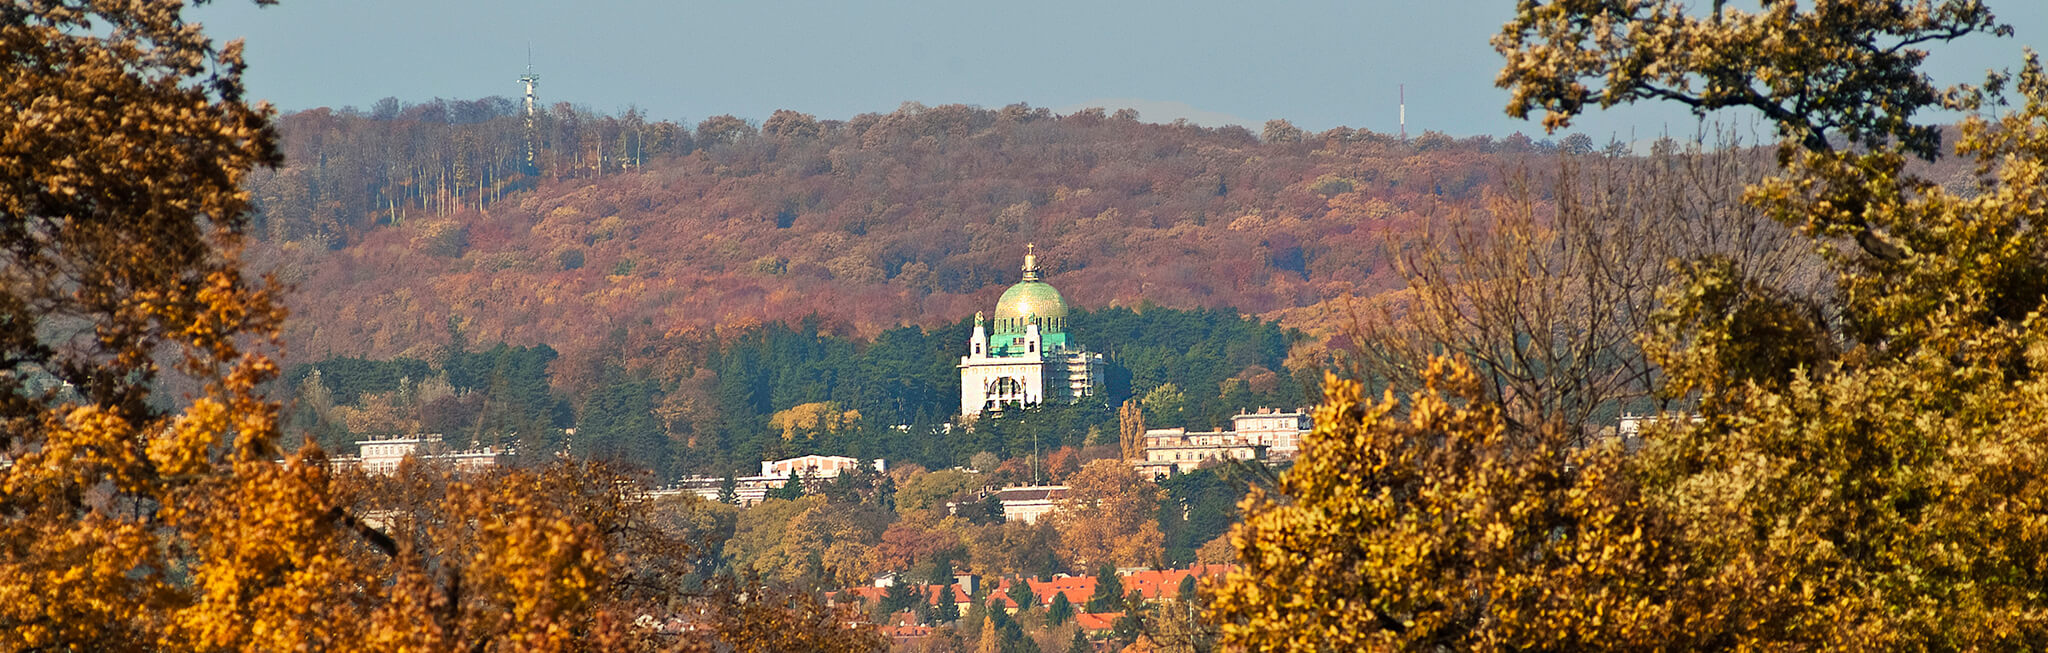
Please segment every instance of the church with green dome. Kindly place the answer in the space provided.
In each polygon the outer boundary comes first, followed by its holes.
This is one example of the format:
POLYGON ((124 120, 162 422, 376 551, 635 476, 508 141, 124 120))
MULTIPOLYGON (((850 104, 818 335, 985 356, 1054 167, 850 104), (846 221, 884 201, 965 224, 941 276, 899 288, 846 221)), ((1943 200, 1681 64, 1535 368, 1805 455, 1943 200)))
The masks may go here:
POLYGON ((968 354, 961 359, 962 416, 977 416, 984 412, 1037 405, 1049 402, 1074 403, 1094 392, 1103 383, 1106 361, 1101 354, 1088 352, 1069 340, 1066 328, 1068 309, 1058 290, 1040 279, 1034 247, 1027 245, 1021 280, 1001 294, 992 322, 977 313, 968 354))

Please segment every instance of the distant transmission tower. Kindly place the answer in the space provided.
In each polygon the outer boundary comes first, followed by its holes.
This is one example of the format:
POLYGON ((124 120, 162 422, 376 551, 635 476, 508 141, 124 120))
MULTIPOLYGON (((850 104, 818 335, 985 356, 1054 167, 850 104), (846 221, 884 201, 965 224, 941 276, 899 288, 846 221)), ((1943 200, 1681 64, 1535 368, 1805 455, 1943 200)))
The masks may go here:
MULTIPOLYGON (((1405 84, 1401 84, 1399 88, 1399 113, 1400 137, 1403 142, 1407 141, 1407 136, 1405 126, 1405 84)), ((529 86, 529 109, 531 104, 530 84, 529 86)))
POLYGON ((537 174, 538 129, 536 107, 536 86, 541 77, 533 72, 530 46, 525 74, 517 79, 524 85, 525 128, 526 135, 525 164, 527 174, 537 174))

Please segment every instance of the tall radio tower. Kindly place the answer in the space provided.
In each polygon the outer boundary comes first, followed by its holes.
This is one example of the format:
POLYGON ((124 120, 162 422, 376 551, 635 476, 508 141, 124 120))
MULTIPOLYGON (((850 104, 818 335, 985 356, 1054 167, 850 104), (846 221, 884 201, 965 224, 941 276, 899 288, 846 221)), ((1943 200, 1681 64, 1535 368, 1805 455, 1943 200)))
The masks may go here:
POLYGON ((536 86, 541 77, 534 73, 531 58, 531 49, 529 48, 527 65, 525 74, 517 79, 524 85, 524 105, 526 118, 530 124, 534 118, 536 111, 536 86))
POLYGON ((525 165, 529 174, 537 174, 538 131, 536 121, 536 86, 541 77, 534 73, 531 61, 531 50, 529 46, 528 60, 525 74, 517 78, 524 86, 525 130, 526 134, 525 165))
MULTIPOLYGON (((1399 86, 1399 112, 1400 138, 1404 143, 1407 139, 1405 125, 1405 84, 1399 86)), ((531 105, 531 86, 529 83, 529 113, 531 105)))

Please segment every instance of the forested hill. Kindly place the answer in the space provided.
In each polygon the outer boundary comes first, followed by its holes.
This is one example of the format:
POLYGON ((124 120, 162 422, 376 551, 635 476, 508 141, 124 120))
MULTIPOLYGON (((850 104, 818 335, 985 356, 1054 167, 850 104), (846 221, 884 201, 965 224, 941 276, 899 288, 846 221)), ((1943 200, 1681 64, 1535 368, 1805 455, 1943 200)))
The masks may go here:
POLYGON ((473 341, 551 345, 567 360, 591 361, 676 334, 820 317, 828 327, 868 337, 901 323, 936 327, 988 309, 1017 273, 1024 243, 1036 243, 1050 280, 1077 306, 1228 307, 1256 315, 1391 286, 1384 238, 1473 203, 1502 175, 1553 147, 1523 137, 1455 139, 1431 132, 1404 143, 1390 135, 1344 129, 1309 135, 1277 122, 1258 135, 1247 130, 1141 123, 1132 115, 1086 111, 1063 116, 1031 107, 918 106, 836 122, 785 111, 757 126, 722 115, 691 126, 590 113, 560 104, 542 114, 531 132, 542 147, 531 167, 525 164, 526 121, 510 100, 401 105, 388 101, 368 113, 306 110, 281 117, 287 164, 254 180, 263 245, 253 258, 296 287, 287 339, 298 362, 343 356, 431 358, 457 330, 473 341))

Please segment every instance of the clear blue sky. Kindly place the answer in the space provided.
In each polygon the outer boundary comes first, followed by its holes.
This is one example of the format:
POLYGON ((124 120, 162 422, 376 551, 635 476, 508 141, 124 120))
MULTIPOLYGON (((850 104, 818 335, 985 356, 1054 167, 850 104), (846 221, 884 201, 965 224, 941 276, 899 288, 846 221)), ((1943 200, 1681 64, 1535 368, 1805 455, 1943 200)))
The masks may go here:
MULTIPOLYGON (((1491 85, 1500 61, 1487 42, 1513 10, 1510 0, 1375 1, 1057 0, 986 2, 967 0, 726 0, 700 3, 659 0, 292 0, 267 8, 226 0, 193 12, 217 39, 247 39, 252 93, 288 109, 369 105, 388 95, 407 101, 515 95, 530 43, 544 103, 566 101, 608 112, 635 105, 655 118, 693 121, 725 112, 757 120, 782 107, 833 119, 892 110, 905 101, 999 106, 1020 101, 1064 111, 1078 106, 1136 104, 1147 120, 1169 118, 1169 102, 1213 121, 1235 119, 1254 125, 1284 117, 1311 131, 1341 125, 1393 132, 1397 127, 1397 89, 1406 83, 1410 134, 1432 128, 1458 135, 1539 132, 1541 127, 1504 116, 1505 93, 1491 85)), ((1941 82, 1975 81, 1987 67, 2015 68, 2023 45, 2048 46, 2048 1, 1989 0, 1993 9, 2019 32, 2013 39, 1983 37, 1937 50, 1930 66, 1941 82)), ((1598 139, 1692 134, 1698 124, 1682 109, 1625 108, 1588 116, 1574 127, 1598 139)))

